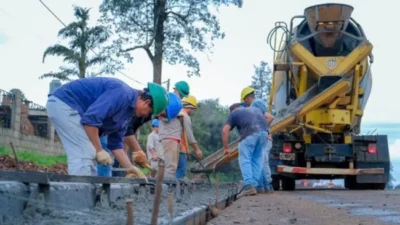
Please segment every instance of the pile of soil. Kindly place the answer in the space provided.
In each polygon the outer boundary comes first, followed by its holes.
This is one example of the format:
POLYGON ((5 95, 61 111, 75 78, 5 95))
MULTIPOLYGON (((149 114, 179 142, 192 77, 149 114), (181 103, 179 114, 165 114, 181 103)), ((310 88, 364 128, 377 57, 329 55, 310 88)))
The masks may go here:
POLYGON ((18 167, 16 161, 14 158, 7 155, 2 155, 4 156, 0 156, 0 170, 17 170, 30 171, 39 172, 50 173, 63 174, 67 174, 67 166, 66 164, 58 163, 53 165, 49 167, 41 166, 36 165, 34 162, 30 161, 18 161, 18 167))

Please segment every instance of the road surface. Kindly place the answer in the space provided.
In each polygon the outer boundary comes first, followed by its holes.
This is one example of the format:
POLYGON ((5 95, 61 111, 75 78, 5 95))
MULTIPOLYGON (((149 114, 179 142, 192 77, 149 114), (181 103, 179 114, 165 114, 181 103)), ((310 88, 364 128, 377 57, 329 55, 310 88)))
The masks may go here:
POLYGON ((393 225, 400 224, 400 191, 361 191, 339 190, 297 190, 299 191, 287 192, 280 191, 272 194, 260 194, 256 196, 244 197, 236 201, 229 207, 221 212, 219 216, 208 223, 208 225, 248 224, 259 225, 284 225, 288 224, 309 225, 393 225))

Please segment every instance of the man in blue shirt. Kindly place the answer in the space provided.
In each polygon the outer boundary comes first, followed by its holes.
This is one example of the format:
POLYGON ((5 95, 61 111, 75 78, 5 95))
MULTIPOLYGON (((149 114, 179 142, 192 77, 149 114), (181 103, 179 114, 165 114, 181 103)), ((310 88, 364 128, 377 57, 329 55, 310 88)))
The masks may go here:
MULTIPOLYGON (((273 192, 272 181, 271 172, 269 162, 269 157, 270 151, 272 147, 272 141, 270 132, 265 146, 263 146, 263 156, 264 162, 262 166, 262 172, 260 180, 259 185, 257 188, 257 192, 260 193, 271 193, 273 192)), ((273 116, 268 113, 268 109, 266 103, 266 102, 261 99, 256 99, 252 101, 251 106, 257 108, 264 114, 267 119, 268 124, 270 125, 273 120, 273 116)))
POLYGON ((266 145, 269 127, 268 123, 263 114, 258 108, 252 107, 241 107, 241 103, 235 103, 230 108, 231 112, 222 131, 222 140, 225 154, 229 154, 229 145, 228 140, 230 131, 236 127, 238 129, 240 136, 240 142, 238 147, 239 153, 239 164, 241 171, 244 185, 241 191, 238 195, 237 198, 250 195, 256 195, 257 193, 255 188, 259 186, 260 178, 262 173, 263 157, 263 149, 266 145))
POLYGON ((125 83, 115 78, 95 77, 71 81, 57 89, 50 95, 46 106, 49 117, 55 128, 60 138, 67 155, 68 165, 68 173, 71 175, 78 175, 97 176, 97 171, 96 162, 106 165, 113 165, 113 158, 101 147, 99 136, 107 136, 107 146, 112 152, 123 168, 131 168, 132 172, 141 177, 145 177, 138 168, 134 167, 123 150, 124 144, 124 138, 130 121, 133 114, 139 117, 145 117, 151 114, 156 115, 162 112, 168 104, 168 99, 167 91, 160 85, 153 83, 149 83, 147 88, 142 91, 137 90, 130 87, 125 83))

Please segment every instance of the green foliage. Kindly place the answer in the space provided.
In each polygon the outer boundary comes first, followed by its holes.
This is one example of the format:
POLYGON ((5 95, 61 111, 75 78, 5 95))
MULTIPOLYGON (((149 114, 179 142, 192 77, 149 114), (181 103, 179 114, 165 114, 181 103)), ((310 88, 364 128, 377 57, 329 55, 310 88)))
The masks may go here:
POLYGON ((386 188, 392 189, 394 185, 393 184, 396 180, 393 175, 392 173, 393 171, 393 166, 391 162, 390 164, 389 179, 389 181, 386 186, 386 188))
POLYGON ((40 79, 49 78, 55 78, 64 81, 69 81, 75 77, 82 78, 101 75, 102 74, 114 74, 116 70, 122 69, 122 63, 112 57, 109 53, 109 47, 103 47, 110 37, 110 33, 106 27, 100 26, 88 27, 89 15, 89 9, 74 6, 74 14, 77 19, 78 20, 69 24, 58 32, 58 36, 63 39, 69 39, 68 47, 58 44, 48 47, 43 54, 43 63, 48 55, 64 57, 64 62, 68 65, 60 66, 60 72, 49 72, 39 77, 40 79), (93 56, 92 57, 91 50, 100 50, 101 52, 93 56), (90 67, 91 71, 87 71, 90 67))
MULTIPOLYGON (((50 156, 44 155, 27 150, 24 151, 20 151, 16 152, 18 160, 23 161, 31 161, 35 163, 36 165, 41 166, 50 166, 59 163, 67 164, 67 159, 65 155, 55 156, 50 156)), ((8 155, 14 157, 12 152, 11 150, 6 148, 0 147, 0 155, 8 155)))
POLYGON ((13 93, 18 90, 21 92, 21 97, 23 102, 24 101, 28 99, 26 98, 24 93, 19 89, 15 88, 12 89, 8 92, 13 93))
POLYGON ((200 69, 198 60, 191 54, 196 51, 205 52, 210 52, 213 46, 213 40, 224 38, 225 34, 221 31, 219 22, 216 16, 209 10, 213 7, 217 9, 223 5, 227 6, 231 4, 242 7, 242 0, 204 0, 200 1, 196 0, 156 0, 152 1, 148 0, 104 0, 99 9, 102 14, 101 21, 110 28, 113 27, 118 37, 114 42, 116 49, 120 50, 121 54, 131 62, 133 59, 129 52, 138 49, 144 50, 153 64, 154 74, 154 82, 161 83, 161 65, 163 60, 172 65, 182 64, 188 67, 188 76, 196 75, 200 77, 200 69))
POLYGON ((267 62, 263 61, 261 61, 258 67, 254 65, 254 70, 255 68, 254 74, 252 77, 252 85, 251 85, 255 90, 256 88, 256 92, 255 94, 257 98, 260 98, 268 102, 269 98, 270 91, 272 87, 272 77, 271 70, 267 62))

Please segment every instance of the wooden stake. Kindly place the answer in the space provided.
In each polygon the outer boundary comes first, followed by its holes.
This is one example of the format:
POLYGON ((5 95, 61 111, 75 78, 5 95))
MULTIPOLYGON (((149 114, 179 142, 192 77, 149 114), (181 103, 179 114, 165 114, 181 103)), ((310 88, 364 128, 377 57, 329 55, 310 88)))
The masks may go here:
POLYGON ((159 159, 159 168, 156 181, 155 192, 154 200, 153 205, 153 212, 151 220, 151 225, 157 225, 159 209, 161 199, 162 185, 164 177, 164 173, 165 165, 163 160, 161 159, 159 159))
POLYGON ((132 199, 129 199, 127 200, 126 201, 127 218, 127 225, 133 225, 134 223, 133 217, 134 217, 133 205, 133 201, 132 199))
POLYGON ((12 148, 13 154, 16 162, 16 166, 18 170, 19 168, 19 162, 17 156, 16 151, 14 147, 13 142, 10 142, 11 150, 12 148))
POLYGON ((170 215, 171 223, 173 219, 173 193, 169 192, 171 193, 168 193, 168 211, 170 215))
POLYGON ((216 176, 216 200, 215 207, 218 208, 219 193, 219 177, 217 173, 216 176))

